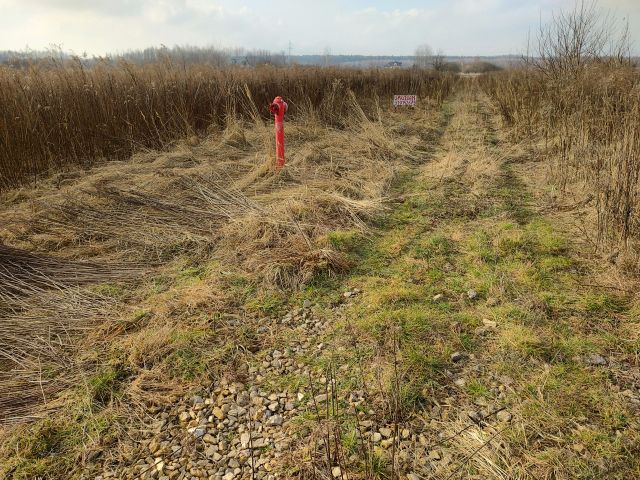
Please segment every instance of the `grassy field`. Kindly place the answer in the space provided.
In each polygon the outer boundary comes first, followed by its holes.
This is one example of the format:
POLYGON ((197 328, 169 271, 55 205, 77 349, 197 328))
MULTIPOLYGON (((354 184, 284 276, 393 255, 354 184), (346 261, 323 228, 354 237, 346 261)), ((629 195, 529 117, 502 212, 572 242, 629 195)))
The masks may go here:
MULTIPOLYGON (((394 131, 398 127, 388 115, 389 98, 377 99, 372 76, 394 80, 388 72, 367 72, 366 97, 360 99, 337 80, 323 92, 324 103, 316 107, 310 100, 294 106, 287 125, 288 165, 282 173, 272 170, 273 130, 259 115, 227 115, 224 126, 200 137, 180 139, 163 151, 141 151, 125 161, 102 162, 90 170, 73 166, 73 159, 60 171, 35 185, 2 192, 0 313, 2 317, 0 376, 0 417, 3 423, 2 476, 67 478, 86 469, 92 451, 111 445, 114 456, 128 425, 140 425, 149 407, 162 405, 197 386, 209 384, 226 371, 234 371, 244 352, 261 345, 256 323, 287 308, 288 296, 319 275, 337 276, 352 267, 352 259, 335 249, 330 232, 338 230, 370 231, 370 222, 384 210, 385 198, 396 177, 407 168, 420 136, 394 131), (232 318, 244 319, 240 329, 227 324, 232 318)), ((454 78, 438 78, 434 87, 427 87, 430 76, 418 77, 415 92, 435 92, 421 98, 424 113, 437 111, 454 78)), ((399 72, 398 81, 411 77, 399 72)))
POLYGON ((631 60, 628 28, 598 14, 595 3, 577 2, 573 10, 558 13, 538 31, 533 53, 515 68, 463 76, 423 69, 358 69, 282 66, 234 67, 176 62, 170 58, 142 65, 75 59, 0 66, 0 479, 265 480, 640 479, 640 74, 631 60), (273 124, 266 106, 278 94, 291 106, 286 118, 287 166, 275 169, 273 124), (392 108, 392 94, 417 94, 417 108, 392 108))
POLYGON ((540 165, 548 158, 533 145, 514 142, 513 123, 506 121, 486 82, 513 81, 509 78, 441 83, 421 97, 418 109, 391 110, 386 97, 346 95, 339 118, 329 121, 316 104, 298 111, 287 125, 288 165, 281 173, 271 169, 272 127, 258 116, 238 116, 204 137, 184 138, 161 151, 140 151, 128 159, 103 162, 88 170, 69 167, 31 187, 5 190, 0 211, 0 322, 0 389, 0 476, 8 478, 367 478, 624 479, 640 477, 638 297, 633 271, 602 259, 610 253, 592 248, 575 218, 590 219, 595 205, 553 196, 553 180, 540 165))

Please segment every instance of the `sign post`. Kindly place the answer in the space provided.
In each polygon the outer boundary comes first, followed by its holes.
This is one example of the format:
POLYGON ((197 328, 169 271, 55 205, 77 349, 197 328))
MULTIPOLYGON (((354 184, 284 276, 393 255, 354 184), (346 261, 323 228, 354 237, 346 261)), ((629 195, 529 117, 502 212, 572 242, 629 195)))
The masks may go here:
POLYGON ((393 102, 394 107, 403 106, 417 106, 417 95, 394 95, 393 102))

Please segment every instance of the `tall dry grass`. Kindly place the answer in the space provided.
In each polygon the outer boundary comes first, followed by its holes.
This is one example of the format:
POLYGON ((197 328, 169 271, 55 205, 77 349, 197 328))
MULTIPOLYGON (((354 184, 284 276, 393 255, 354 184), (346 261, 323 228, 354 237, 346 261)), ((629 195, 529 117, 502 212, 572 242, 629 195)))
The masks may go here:
POLYGON ((395 93, 410 93, 439 100, 448 95, 454 81, 452 76, 409 70, 368 70, 313 68, 223 68, 207 65, 176 65, 169 62, 140 66, 123 63, 116 65, 104 63, 87 68, 79 60, 69 65, 39 63, 27 69, 0 68, 0 190, 38 179, 39 175, 71 165, 89 165, 100 159, 124 159, 142 147, 156 149, 177 138, 205 132, 210 126, 224 126, 228 117, 268 116, 266 106, 277 95, 282 95, 289 101, 293 118, 302 109, 312 107, 325 115, 326 122, 344 118, 347 102, 341 102, 351 90, 362 103, 379 96, 381 101, 395 93))
POLYGON ((639 184, 640 164, 640 74, 630 66, 604 64, 589 66, 580 77, 572 81, 552 82, 538 72, 528 69, 493 75, 482 80, 485 91, 492 97, 517 140, 533 140, 544 139, 545 158, 550 160, 551 179, 563 192, 571 185, 583 185, 586 192, 594 194, 597 212, 597 244, 619 242, 628 246, 629 239, 640 237, 640 217, 638 213, 640 202, 639 184))
POLYGON ((592 194, 597 214, 594 243, 598 246, 628 247, 631 240, 640 239, 640 185, 640 73, 624 53, 627 49, 625 29, 619 37, 612 29, 610 21, 602 21, 593 5, 579 3, 574 10, 557 15, 549 26, 543 27, 539 35, 538 51, 525 67, 483 77, 480 81, 485 91, 495 103, 515 139, 543 145, 544 156, 549 162, 550 179, 563 192, 578 188, 584 190, 585 202, 592 194))

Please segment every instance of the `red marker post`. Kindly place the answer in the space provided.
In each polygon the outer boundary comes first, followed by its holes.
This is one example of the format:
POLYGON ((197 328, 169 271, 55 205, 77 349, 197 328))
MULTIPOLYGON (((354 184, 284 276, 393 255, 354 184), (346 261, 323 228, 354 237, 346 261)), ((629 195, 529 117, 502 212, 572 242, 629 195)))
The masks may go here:
POLYGON ((287 103, 279 96, 277 96, 270 105, 269 108, 270 112, 274 114, 275 124, 276 152, 276 168, 282 168, 285 164, 285 151, 284 128, 284 116, 287 111, 288 107, 287 103))

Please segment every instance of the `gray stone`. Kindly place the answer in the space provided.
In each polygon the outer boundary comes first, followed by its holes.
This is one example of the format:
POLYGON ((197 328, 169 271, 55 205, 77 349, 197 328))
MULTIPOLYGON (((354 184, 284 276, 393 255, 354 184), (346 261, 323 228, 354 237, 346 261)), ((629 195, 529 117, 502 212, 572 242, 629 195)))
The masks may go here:
POLYGON ((282 416, 277 414, 272 416, 271 416, 267 422, 268 425, 277 426, 283 425, 282 424, 284 420, 282 416))
POLYGON ((602 356, 597 354, 592 353, 590 354, 585 355, 584 360, 588 365, 597 366, 603 366, 607 364, 607 360, 602 356))
POLYGON ((482 322, 485 328, 491 329, 495 329, 497 326, 497 322, 489 320, 490 319, 482 319, 482 322))
POLYGON ((460 352, 454 352, 450 357, 452 362, 456 363, 460 361, 464 358, 464 355, 460 352))
POLYGON ((252 444, 254 448, 262 448, 266 446, 267 445, 267 441, 263 438, 255 438, 252 440, 252 444))
POLYGON ((477 423, 481 422, 483 419, 483 417, 481 413, 476 411, 471 411, 466 415, 473 421, 477 423))
POLYGON ((243 392, 238 393, 236 400, 236 401, 239 406, 243 407, 247 406, 250 402, 250 398, 249 394, 245 391, 241 391, 243 392))
POLYGON ((496 414, 496 417, 499 422, 507 423, 511 421, 512 419, 512 414, 506 410, 502 410, 496 414))
POLYGON ((202 438, 203 442, 210 444, 216 444, 218 443, 216 438, 210 434, 204 434, 202 438))

